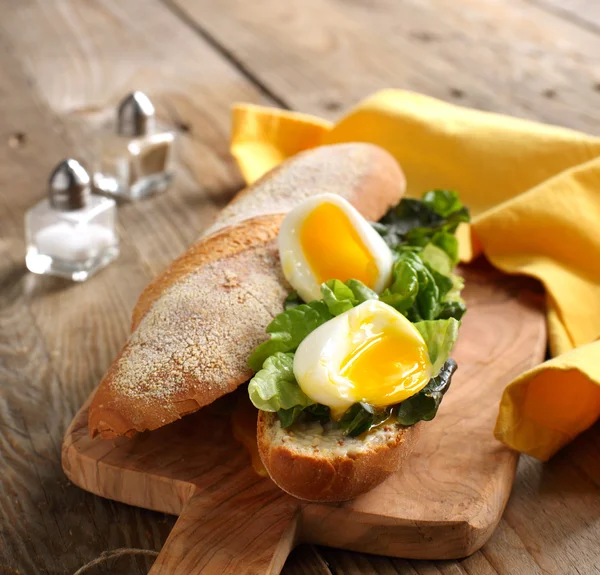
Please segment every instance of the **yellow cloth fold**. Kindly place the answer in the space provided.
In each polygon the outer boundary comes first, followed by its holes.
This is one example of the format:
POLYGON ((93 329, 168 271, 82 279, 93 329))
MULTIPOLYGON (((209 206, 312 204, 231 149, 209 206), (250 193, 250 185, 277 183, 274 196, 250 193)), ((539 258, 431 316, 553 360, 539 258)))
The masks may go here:
POLYGON ((527 372, 508 385, 502 397, 495 433, 498 439, 516 449, 544 460, 600 418, 600 279, 600 138, 561 128, 455 106, 418 94, 388 89, 365 100, 334 125, 311 116, 248 105, 235 106, 231 150, 249 184, 288 157, 315 146, 352 141, 372 142, 386 149, 397 159, 407 176, 408 196, 419 197, 430 188, 456 189, 472 213, 471 235, 467 228, 459 230, 461 257, 465 262, 483 251, 492 264, 507 273, 528 275, 539 279, 547 290, 549 339, 552 355, 556 357, 527 372))
POLYGON ((329 122, 311 116, 247 104, 242 106, 236 106, 233 111, 231 151, 247 183, 254 182, 284 160, 302 151, 321 145, 323 139, 332 126, 329 122))

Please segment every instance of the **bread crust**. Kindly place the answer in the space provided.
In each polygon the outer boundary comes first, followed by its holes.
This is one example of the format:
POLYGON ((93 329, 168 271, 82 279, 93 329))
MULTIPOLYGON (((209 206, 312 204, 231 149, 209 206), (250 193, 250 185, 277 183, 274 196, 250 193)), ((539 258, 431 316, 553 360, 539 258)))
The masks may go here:
POLYGON ((280 429, 276 414, 261 411, 258 418, 257 437, 259 451, 261 459, 271 478, 281 489, 299 499, 316 502, 338 502, 353 499, 377 486, 398 470, 411 453, 418 439, 421 423, 406 428, 396 424, 388 424, 390 431, 390 439, 371 448, 364 449, 359 452, 335 453, 310 445, 303 445, 280 429))
POLYGON ((347 199, 367 220, 378 221, 388 209, 397 204, 404 193, 406 186, 405 176, 396 161, 389 153, 375 145, 364 143, 347 143, 319 147, 302 153, 284 162, 266 174, 252 185, 239 192, 227 206, 220 212, 215 221, 204 233, 205 237, 224 227, 258 215, 287 213, 290 209, 305 199, 315 194, 334 193, 347 199))
POLYGON ((277 265, 278 259, 276 238, 281 216, 274 215, 250 219, 230 229, 226 228, 188 250, 143 292, 133 313, 133 332, 100 384, 90 406, 88 425, 93 436, 101 434, 104 439, 123 435, 132 436, 135 432, 155 429, 211 403, 249 379, 252 373, 247 364, 247 357, 265 337, 265 327, 279 311, 290 289, 277 265), (177 320, 167 311, 177 309, 177 320))
POLYGON ((370 144, 355 143, 321 147, 303 153, 287 161, 243 191, 225 208, 205 234, 148 286, 141 295, 132 315, 132 333, 100 384, 89 409, 90 434, 110 438, 158 428, 194 411, 233 390, 252 376, 246 361, 254 348, 266 338, 265 328, 274 316, 283 311, 283 301, 291 289, 282 274, 275 240, 283 214, 307 197, 324 192, 335 193, 347 199, 368 219, 376 220, 401 199, 405 189, 405 179, 395 160, 385 151, 370 144))

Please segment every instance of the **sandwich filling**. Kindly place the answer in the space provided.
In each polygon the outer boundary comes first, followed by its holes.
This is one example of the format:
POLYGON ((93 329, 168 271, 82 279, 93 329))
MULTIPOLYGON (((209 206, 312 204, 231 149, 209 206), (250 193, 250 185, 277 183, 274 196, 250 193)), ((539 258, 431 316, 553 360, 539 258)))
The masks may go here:
POLYGON ((354 404, 362 402, 379 408, 399 403, 422 389, 431 378, 432 367, 425 341, 413 324, 388 304, 372 298, 324 323, 305 338, 296 351, 293 364, 294 375, 302 391, 313 400, 329 407, 333 418, 339 420, 345 411, 354 404))
POLYGON ((281 427, 292 431, 295 438, 308 437, 320 442, 325 438, 358 438, 362 440, 382 426, 393 424, 408 426, 435 416, 456 368, 450 354, 458 335, 460 320, 466 309, 460 294, 464 281, 453 271, 459 256, 455 234, 458 224, 469 220, 468 212, 454 192, 437 190, 426 193, 422 200, 404 199, 376 224, 370 224, 345 201, 330 195, 312 197, 299 205, 284 219, 279 236, 280 254, 284 273, 295 290, 286 300, 286 310, 275 318, 267 328, 269 339, 260 345, 250 357, 249 364, 256 373, 249 385, 249 398, 258 409, 276 413, 281 427))

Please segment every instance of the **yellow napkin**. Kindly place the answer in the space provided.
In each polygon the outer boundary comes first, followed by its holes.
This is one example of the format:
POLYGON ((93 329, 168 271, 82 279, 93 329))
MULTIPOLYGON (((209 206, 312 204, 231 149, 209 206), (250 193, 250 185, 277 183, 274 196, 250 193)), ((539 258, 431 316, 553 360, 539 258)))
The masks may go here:
POLYGON ((468 229, 460 229, 461 257, 466 262, 482 251, 494 266, 508 273, 531 275, 542 282, 547 292, 549 340, 554 358, 521 375, 507 387, 502 397, 495 432, 497 438, 513 448, 545 460, 600 418, 600 311, 600 138, 553 126, 467 109, 410 92, 387 90, 369 97, 335 124, 311 116, 244 104, 234 108, 231 150, 249 184, 288 157, 315 146, 354 141, 377 143, 396 157, 407 177, 409 196, 418 197, 431 188, 456 189, 472 214, 471 235, 468 229))

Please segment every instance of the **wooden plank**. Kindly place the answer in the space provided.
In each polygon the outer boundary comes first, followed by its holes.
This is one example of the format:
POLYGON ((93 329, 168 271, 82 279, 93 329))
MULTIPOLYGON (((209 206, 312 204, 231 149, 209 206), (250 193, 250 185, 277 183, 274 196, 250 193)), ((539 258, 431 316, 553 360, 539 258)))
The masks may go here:
MULTIPOLYGON (((229 74, 214 71, 218 59, 196 38, 179 26, 176 20, 150 2, 144 2, 144 13, 137 14, 133 3, 120 3, 30 2, 18 2, 8 10, 3 10, 0 26, 4 27, 3 33, 10 36, 10 46, 6 46, 0 58, 3 80, 0 84, 0 92, 4 98, 9 92, 15 100, 24 98, 28 105, 21 108, 14 103, 7 107, 2 106, 3 116, 0 122, 0 143, 16 151, 28 146, 47 131, 54 135, 61 134, 75 135, 78 145, 82 144, 78 130, 85 130, 92 121, 94 107, 109 101, 114 103, 124 89, 144 83, 143 87, 158 97, 161 116, 177 119, 184 127, 188 116, 195 117, 194 124, 199 128, 184 138, 192 140, 183 161, 188 166, 179 169, 180 179, 190 187, 185 193, 177 191, 184 200, 170 203, 171 196, 160 198, 160 211, 146 204, 139 206, 127 206, 121 213, 121 218, 135 240, 139 240, 138 248, 145 254, 144 265, 138 273, 155 273, 193 238, 195 225, 201 226, 209 216, 213 198, 219 206, 239 183, 239 179, 231 167, 226 151, 228 104, 220 94, 228 94, 230 99, 236 98, 261 101, 258 91, 250 89, 236 72, 229 74), (5 82, 6 73, 17 70, 13 60, 6 55, 9 50, 17 53, 25 66, 28 77, 15 80, 13 75, 5 82), (39 99, 49 103, 50 109, 31 116, 32 122, 23 128, 23 119, 29 116, 28 107, 39 99), (188 62, 193 58, 196 64, 186 69, 189 76, 183 81, 178 72, 181 58, 188 62), (171 100, 164 98, 164 91, 184 81, 185 88, 176 88, 168 94, 176 102, 174 108, 167 109, 171 100), (154 232, 158 221, 169 242, 159 241, 154 232), (167 219, 175 219, 174 226, 157 218, 157 211, 172 215, 167 219), (199 180, 211 199, 207 200, 204 194, 197 195, 198 184, 199 180), (143 81, 138 80, 137 62, 147 69, 143 73, 143 81), (154 72, 153 58, 160 62, 158 80, 154 72), (214 106, 218 107, 218 120, 213 122, 214 106), (161 60, 161 53, 166 51, 170 55, 161 60), (168 38, 168 41, 157 42, 155 38, 168 38), (229 190, 222 194, 220 190, 221 185, 229 190), (145 227, 148 233, 137 232, 145 227), (55 122, 53 117, 59 116, 60 122, 55 122), (154 46, 149 56, 147 49, 154 46), (180 42, 179 33, 185 39, 180 42), (7 58, 13 62, 9 67, 7 58), (213 85, 212 78, 218 79, 213 85)), ((535 28, 535 33, 544 37, 543 41, 531 41, 531 34, 526 34, 522 41, 517 38, 519 49, 524 51, 525 73, 517 74, 517 81, 524 77, 529 83, 526 88, 527 98, 519 97, 516 103, 512 101, 513 95, 499 83, 511 75, 507 73, 511 64, 518 71, 522 69, 517 60, 519 56, 510 45, 513 39, 506 33, 496 32, 493 17, 482 18, 487 27, 485 38, 478 38, 487 54, 482 61, 469 64, 469 73, 456 76, 464 82, 471 82, 479 90, 476 74, 493 68, 494 60, 489 56, 506 48, 509 53, 509 62, 501 63, 500 77, 485 94, 480 107, 488 105, 497 110, 518 113, 527 104, 522 115, 543 118, 547 115, 550 120, 567 125, 585 127, 592 131, 597 123, 597 106, 590 108, 589 99, 582 97, 588 83, 594 84, 597 80, 597 51, 585 33, 580 46, 574 26, 567 26, 569 33, 561 35, 562 28, 557 19, 539 19, 539 13, 526 8, 527 29, 535 28), (567 97, 560 91, 550 92, 540 98, 535 86, 542 81, 530 78, 541 71, 542 77, 548 79, 556 75, 564 81, 567 97), (528 42, 532 51, 529 55, 522 45, 528 42), (543 32, 547 21, 553 22, 548 32, 543 32), (542 66, 536 66, 535 59, 541 56, 542 66), (538 107, 543 108, 545 115, 536 115, 538 107), (559 46, 553 46, 560 37, 559 46), (568 88, 570 79, 574 88, 568 88)), ((8 572, 27 569, 37 557, 50 549, 60 554, 72 554, 72 558, 49 558, 48 571, 60 561, 64 563, 55 572, 71 572, 79 557, 82 561, 97 557, 99 550, 131 545, 158 549, 170 525, 161 523, 161 516, 117 505, 92 497, 73 487, 61 486, 68 495, 66 507, 62 507, 63 499, 52 493, 48 496, 41 493, 42 484, 32 484, 38 503, 51 511, 41 515, 40 524, 50 530, 55 523, 52 514, 65 509, 69 524, 75 527, 73 538, 63 547, 43 540, 36 545, 24 538, 18 545, 23 545, 20 556, 25 561, 22 565, 15 563, 15 554, 5 557, 4 553, 7 531, 0 532, 4 540, 0 541, 0 568, 8 572), (110 534, 100 542, 94 541, 94 537, 106 532, 110 534), (75 492, 79 498, 71 499, 75 492)), ((332 26, 331 31, 319 26, 322 11, 326 17, 332 11, 327 8, 323 11, 320 4, 307 4, 303 23, 317 28, 319 36, 305 35, 307 58, 293 57, 287 63, 296 70, 294 79, 291 72, 283 76, 281 71, 271 72, 265 65, 260 76, 268 89, 273 85, 273 76, 282 77, 281 101, 285 103, 284 96, 300 108, 303 101, 315 104, 304 109, 333 117, 338 109, 375 88, 401 82, 397 70, 401 55, 395 47, 390 58, 381 59, 377 48, 370 57, 371 47, 368 40, 358 44, 364 54, 357 52, 359 62, 374 62, 375 73, 365 74, 361 79, 362 69, 350 67, 347 81, 333 68, 326 70, 332 62, 323 56, 329 43, 335 48, 338 35, 346 42, 363 34, 360 24, 349 20, 349 15, 340 19, 340 26, 332 26), (323 66, 317 68, 321 85, 311 85, 310 68, 311 51, 323 60, 323 66), (382 76, 388 64, 396 79, 382 76), (290 83, 299 92, 290 97, 290 83), (344 82, 351 82, 353 90, 346 90, 344 82), (329 76, 336 84, 328 83, 329 76), (349 26, 351 34, 344 32, 349 26), (307 84, 311 91, 307 97, 307 84)), ((22 311, 19 304, 3 317, 3 328, 8 325, 12 331, 3 331, 2 359, 16 356, 24 350, 39 350, 25 354, 25 359, 31 362, 26 377, 21 376, 25 360, 22 355, 18 363, 8 364, 19 377, 7 380, 24 388, 31 395, 35 395, 38 388, 52 387, 51 383, 56 374, 41 374, 48 360, 35 359, 43 356, 43 346, 47 344, 54 353, 46 355, 60 365, 63 373, 86 373, 82 363, 90 358, 97 364, 110 361, 111 350, 107 345, 101 359, 94 359, 97 352, 95 342, 89 342, 81 356, 74 359, 79 367, 69 369, 65 362, 73 358, 61 358, 61 347, 51 345, 55 340, 39 330, 37 338, 23 347, 16 345, 22 333, 14 327, 24 328, 26 333, 35 333, 36 316, 22 311), (35 383, 35 389, 31 390, 31 381, 35 383)), ((49 137, 44 138, 45 146, 24 157, 16 153, 2 158, 2 169, 15 163, 20 166, 19 177, 14 170, 3 182, 2 190, 38 190, 43 184, 47 169, 62 155, 73 149, 73 142, 59 149, 49 137)), ((441 11, 438 17, 420 19, 419 29, 409 30, 409 40, 402 39, 404 32, 398 31, 399 38, 394 40, 410 51, 416 42, 424 45, 415 53, 424 60, 429 50, 435 52, 432 62, 444 61, 446 52, 461 54, 457 47, 463 46, 466 33, 461 35, 462 20, 449 19, 448 35, 438 38, 426 27, 431 20, 436 30, 447 19, 441 11)), ((1 309, 5 309, 4 303, 11 301, 16 291, 20 294, 27 292, 31 282, 26 282, 20 261, 20 213, 11 220, 14 229, 9 228, 3 218, 0 233, 4 244, 15 257, 2 272, 3 288, 7 287, 1 309), (11 282, 16 282, 17 286, 10 288, 11 282)), ((588 456, 588 444, 595 445, 598 454, 598 432, 577 441, 568 449, 568 462, 583 470, 598 484, 600 477, 596 460, 588 456)), ((444 83, 426 80, 413 62, 413 82, 406 85, 419 89, 419 81, 435 95, 448 96, 469 104, 479 105, 467 90, 444 83)), ((42 456, 36 458, 27 442, 20 442, 18 435, 28 434, 23 425, 16 425, 14 434, 1 434, 3 454, 8 453, 14 443, 15 449, 24 461, 50 461, 53 456, 51 447, 40 449, 42 456)), ((152 559, 139 561, 137 571, 129 556, 118 559, 108 557, 96 570, 104 572, 145 572, 152 559)), ((19 503, 19 499, 28 500, 27 494, 20 493, 14 498, 17 511, 4 516, 9 523, 22 521, 27 512, 36 511, 32 504, 19 503)), ((100 365, 94 365, 85 385, 80 388, 68 389, 64 401, 76 404, 77 398, 87 394, 91 381, 100 365)), ((43 307, 43 294, 59 288, 51 282, 40 290, 35 287, 29 295, 39 297, 36 312, 43 307)), ((295 5, 291 5, 287 16, 282 5, 275 13, 277 26, 285 29, 285 20, 294 15, 295 5)), ((22 408, 6 401, 2 405, 2 416, 10 413, 13 420, 22 408)), ((44 477, 43 486, 46 490, 59 475, 55 475, 51 468, 44 477)), ((42 530, 28 524, 29 531, 21 527, 22 532, 35 539, 42 530)), ((474 565, 473 569, 479 569, 482 564, 477 554, 461 565, 474 565)), ((72 298, 64 297, 54 310, 67 310, 72 298)), ((50 307, 45 307, 47 314, 41 322, 47 330, 51 328, 50 307)), ((506 3, 514 21, 518 12, 515 0, 506 3)), ((390 28, 382 28, 379 45, 386 49, 386 38, 390 28)), ((288 33, 288 37, 281 35, 282 48, 292 41, 297 42, 296 36, 288 33)), ((275 54, 268 54, 280 67, 285 66, 285 59, 275 54)), ((45 420, 36 422, 34 430, 39 436, 44 430, 45 420)), ((15 207, 15 194, 11 193, 9 207, 18 212, 25 204, 15 207)), ((527 546, 539 546, 539 553, 544 553, 539 539, 532 538, 527 546)), ((63 326, 61 330, 71 329, 77 318, 72 312, 67 326, 63 326)), ((264 41, 264 51, 274 51, 267 33, 264 41)), ((124 305, 121 318, 123 334, 127 319, 124 305)), ((411 10, 427 15, 426 9, 414 5, 411 10)), ((577 535, 571 535, 571 553, 577 544, 577 535)), ((498 548, 499 553, 507 553, 512 550, 510 545, 498 548)), ((576 481, 570 493, 582 488, 582 481, 576 481)), ((516 26, 515 37, 523 32, 522 26, 516 26)), ((446 64, 447 68, 454 73, 457 65, 446 64)), ((11 427, 16 421, 3 417, 4 426, 8 420, 11 427)), ((520 90, 522 86, 514 80, 511 86, 520 90)), ((540 86, 540 93, 555 89, 540 86)), ((28 416, 34 420, 40 413, 34 412, 28 416)), ((487 573, 488 571, 466 570, 470 573, 487 573)), ((17 466, 16 459, 11 455, 10 463, 17 466)), ((464 29, 470 31, 475 27, 472 23, 464 29)), ((440 2, 440 8, 452 9, 440 2)), ((245 25, 252 30, 251 19, 245 25)), ((478 54, 467 54, 472 60, 478 54)), ((399 23, 408 28, 408 21, 399 23)), ((540 511, 534 504, 533 513, 540 511)), ((133 291, 127 297, 134 299, 133 291)), ((57 434, 51 429, 52 438, 57 434)), ((479 83, 488 82, 487 77, 479 83)), ((247 20, 249 15, 241 13, 247 20)), ((559 545, 558 554, 563 552, 559 545)))
MULTIPOLYGON (((70 485, 62 473, 59 446, 66 427, 83 396, 93 388, 98 366, 91 365, 88 372, 80 368, 94 357, 94 349, 99 342, 109 354, 116 349, 127 328, 129 308, 137 292, 149 278, 132 248, 124 244, 121 258, 91 283, 66 289, 64 283, 43 278, 34 278, 24 269, 23 210, 38 199, 43 190, 44 177, 54 154, 66 153, 66 143, 57 133, 57 124, 29 93, 29 86, 16 64, 7 54, 6 46, 0 36, 0 85, 5 88, 0 93, 0 167, 0 227, 2 239, 0 243, 0 456, 2 470, 0 474, 0 573, 35 573, 42 569, 55 573, 71 573, 109 547, 159 547, 167 536, 172 520, 158 514, 101 501, 70 485), (61 310, 69 309, 80 317, 71 318, 70 328, 91 320, 84 307, 89 288, 107 293, 123 273, 129 274, 129 283, 123 287, 120 305, 114 302, 109 310, 112 320, 110 326, 93 326, 94 340, 73 335, 71 345, 79 343, 79 349, 50 347, 30 309, 30 303, 48 310, 55 324, 59 343, 67 340, 61 310), (77 367, 82 378, 77 386, 71 386, 54 371, 56 361, 77 367), (62 302, 59 309, 51 300, 62 302), (28 134, 19 139, 17 133, 28 134), (5 145, 10 141, 22 144, 5 145)), ((120 561, 121 573, 146 573, 149 561, 129 556, 120 561)))
MULTIPOLYGON (((87 405, 75 416, 63 443, 63 466, 69 478, 83 488, 104 497, 181 515, 153 568, 158 573, 231 573, 247 563, 249 572, 277 574, 296 537, 301 541, 393 556, 437 559, 462 557, 479 549, 486 542, 500 518, 512 484, 517 461, 516 453, 494 441, 492 431, 500 393, 507 381, 542 358, 545 350, 545 325, 540 294, 531 291, 531 283, 505 276, 487 266, 471 266, 464 270, 466 285, 464 296, 469 308, 454 355, 460 368, 455 376, 452 389, 434 421, 423 426, 415 450, 399 471, 373 490, 341 505, 304 504, 280 491, 271 481, 259 479, 249 468, 248 455, 232 435, 230 414, 234 403, 247 392, 242 388, 205 408, 177 422, 132 439, 121 438, 113 442, 89 438, 87 405)), ((457 572, 456 563, 446 563, 445 573, 457 572)), ((520 556, 507 554, 518 565, 520 556)), ((426 562, 423 572, 434 565, 426 562)))
POLYGON ((576 463, 576 458, 581 456, 582 450, 586 450, 586 460, 591 462, 599 452, 585 449, 593 442, 598 445, 600 438, 600 425, 598 424, 558 453, 549 463, 544 464, 529 457, 523 457, 520 462, 519 470, 509 505, 504 516, 505 521, 544 573, 600 573, 600 521, 599 475, 597 468, 589 474, 576 463))
MULTIPOLYGON (((97 127, 115 108, 120 98, 133 89, 145 90, 155 102, 159 118, 178 128, 176 184, 168 193, 147 202, 123 205, 120 214, 130 238, 151 272, 155 275, 186 248, 242 184, 228 149, 231 104, 238 100, 268 102, 255 88, 193 31, 157 0, 144 3, 143 11, 138 3, 107 0, 91 3, 73 2, 69 0, 23 0, 4 13, 0 22, 0 28, 22 66, 31 86, 46 104, 68 134, 71 153, 81 156, 90 163, 97 148, 97 127)), ((60 159, 59 155, 51 155, 52 161, 60 159)))
POLYGON ((521 0, 465 0, 459 3, 452 0, 429 2, 382 0, 347 2, 340 0, 293 0, 283 3, 267 0, 248 3, 241 0, 172 0, 192 19, 283 100, 295 109, 331 118, 375 90, 392 87, 414 90, 472 107, 531 118, 597 133, 600 129, 600 110, 597 105, 598 92, 594 87, 600 80, 600 37, 537 6, 521 0))
POLYGON ((533 0, 539 5, 553 11, 558 15, 566 19, 570 20, 595 32, 600 32, 600 4, 593 0, 533 0))
MULTIPOLYGON (((598 35, 532 4, 516 0, 470 0, 457 4, 448 0, 439 0, 434 3, 379 0, 371 2, 291 1, 284 4, 262 0, 249 6, 238 0, 206 1, 176 0, 178 6, 203 30, 218 42, 285 102, 295 108, 330 118, 372 91, 393 86, 417 90, 464 105, 526 117, 598 133, 600 126, 597 100, 600 87, 600 40, 598 35)), ((517 485, 501 526, 483 550, 459 563, 462 570, 472 575, 495 573, 598 573, 600 550, 592 544, 598 540, 597 524, 589 518, 598 515, 598 502, 600 429, 598 425, 572 443, 547 466, 524 457, 517 476, 517 485), (566 509, 571 506, 575 509, 572 515, 566 509), (550 501, 553 512, 545 509, 550 501)), ((389 561, 329 550, 324 554, 334 572, 389 572, 389 561)), ((403 573, 442 570, 438 563, 435 567, 412 562, 393 567, 403 573)))
POLYGON ((141 14, 132 3, 122 6, 117 2, 86 4, 68 2, 24 1, 4 10, 0 22, 0 223, 1 247, 0 386, 0 502, 0 573, 71 572, 96 561, 95 573, 146 573, 173 526, 173 518, 96 498, 68 483, 60 466, 60 442, 72 416, 99 380, 127 335, 131 310, 138 295, 150 278, 190 243, 241 182, 227 153, 230 100, 241 99, 264 101, 257 90, 162 5, 147 1, 141 14), (30 276, 24 268, 23 213, 44 195, 47 175, 56 161, 72 153, 89 159, 94 145, 88 138, 97 119, 96 107, 115 103, 122 93, 136 87, 155 95, 160 115, 183 126, 178 149, 177 184, 169 194, 142 204, 123 206, 119 213, 122 247, 120 259, 84 285, 71 285, 63 281, 30 276), (169 38, 168 42, 157 43, 156 38, 169 38))
POLYGON ((301 545, 292 551, 282 573, 284 575, 332 575, 332 573, 323 557, 316 547, 309 545, 301 545))

